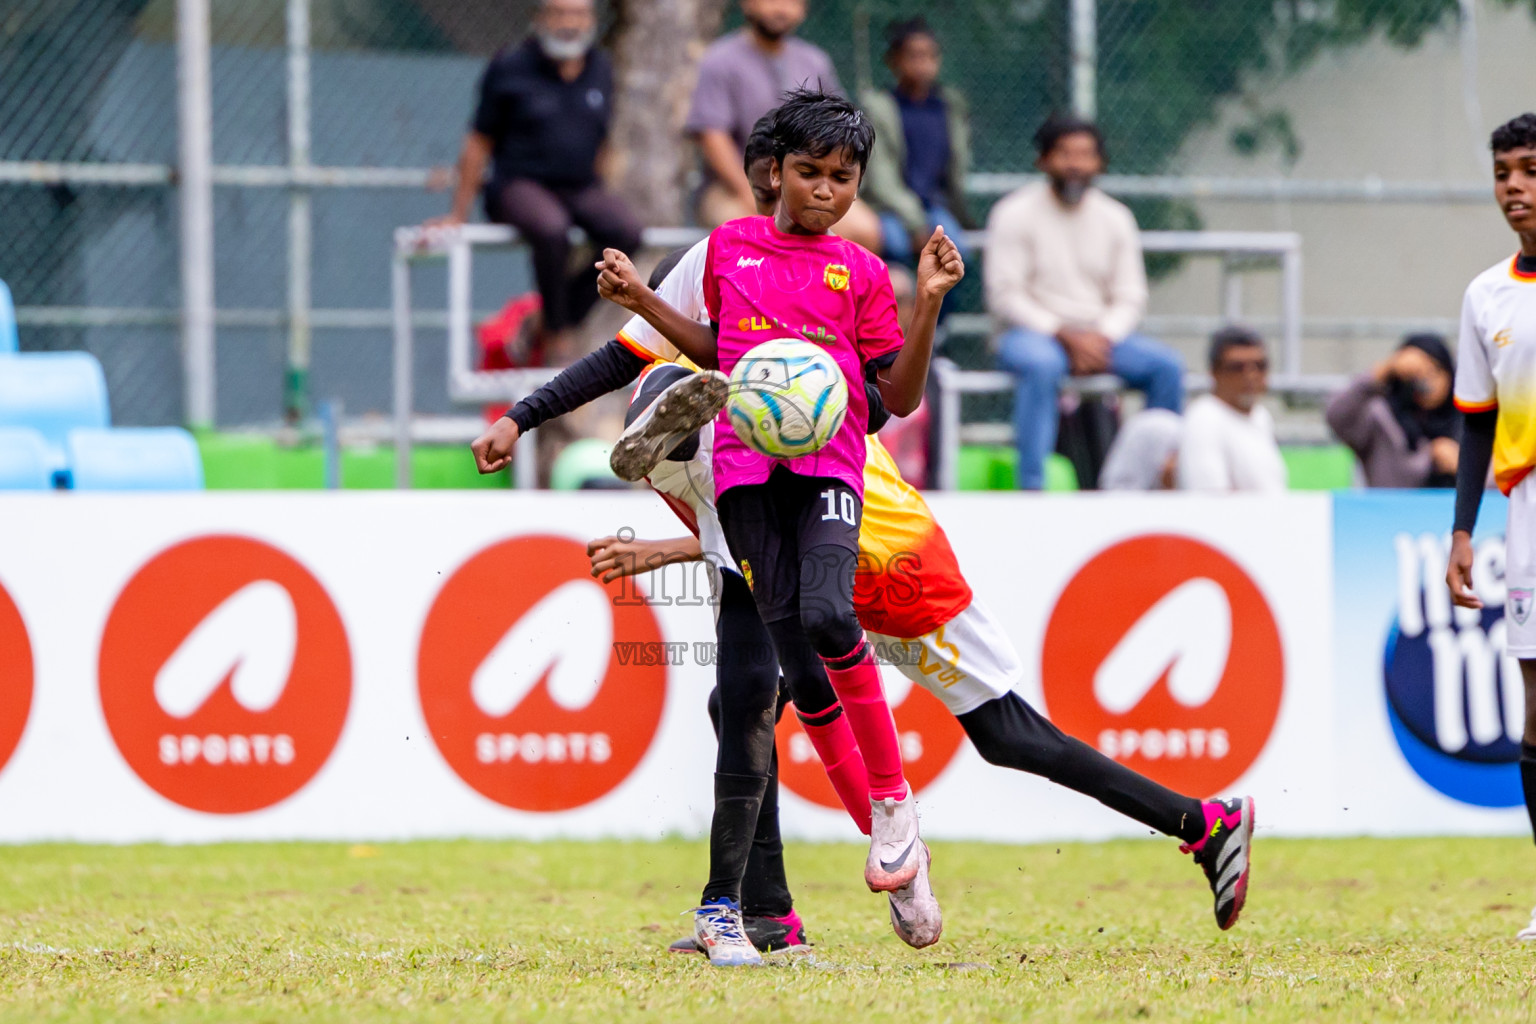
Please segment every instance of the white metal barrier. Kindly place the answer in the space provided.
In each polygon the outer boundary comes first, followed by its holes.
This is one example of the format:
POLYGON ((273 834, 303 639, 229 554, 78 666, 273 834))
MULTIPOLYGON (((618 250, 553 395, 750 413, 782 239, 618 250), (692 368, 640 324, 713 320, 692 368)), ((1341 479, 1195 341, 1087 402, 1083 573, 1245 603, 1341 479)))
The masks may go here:
MULTIPOLYGON (((1343 384, 1335 377, 1305 378, 1301 371, 1301 239, 1293 232, 1146 231, 1141 236, 1143 251, 1220 256, 1222 263, 1219 302, 1224 322, 1243 319, 1243 294, 1241 272, 1258 261, 1277 264, 1281 277, 1280 331, 1280 372, 1274 380, 1274 390, 1290 393, 1327 393, 1343 384)), ((960 414, 964 394, 1012 394, 1017 384, 1011 374, 1001 371, 965 371, 943 357, 934 360, 932 401, 937 425, 934 456, 937 461, 936 481, 940 489, 953 490, 958 487, 959 448, 962 443, 1011 443, 1014 436, 1010 425, 989 423, 964 425, 960 414)), ((1084 393, 1102 393, 1120 389, 1121 382, 1109 374, 1069 380, 1066 387, 1084 393)), ((990 320, 984 315, 950 317, 953 329, 969 333, 990 332, 990 320)), ((1201 374, 1190 374, 1185 385, 1191 391, 1208 389, 1209 379, 1201 374)), ((984 241, 984 233, 973 233, 977 245, 984 241)))
MULTIPOLYGON (((410 472, 414 334, 410 271, 412 262, 447 261, 447 382, 450 401, 461 403, 501 401, 516 402, 558 374, 560 368, 536 368, 501 371, 484 371, 475 369, 472 339, 472 257, 474 248, 506 248, 521 244, 517 234, 511 227, 495 224, 471 223, 452 228, 403 227, 395 230, 391 285, 394 344, 394 436, 396 452, 396 487, 410 487, 410 472)), ((702 230, 690 228, 651 228, 642 233, 644 247, 671 248, 692 243, 703 237, 702 230)), ((535 485, 535 449, 531 443, 517 446, 512 473, 515 487, 530 488, 535 485)))
MULTIPOLYGON (((472 264, 474 248, 506 248, 520 244, 515 230, 503 225, 473 223, 451 228, 401 227, 395 233, 392 266, 392 313, 394 340, 394 429, 397 487, 410 487, 414 325, 409 268, 416 262, 445 261, 447 269, 447 378, 450 401, 465 403, 500 401, 516 402, 560 372, 556 367, 487 372, 475 369, 472 339, 472 264)), ((1140 235, 1144 252, 1219 256, 1222 260, 1220 303, 1224 319, 1240 320, 1243 308, 1242 273, 1257 261, 1276 265, 1281 275, 1280 344, 1281 381, 1301 382, 1301 239, 1294 232, 1148 231, 1140 235)), ((936 360, 935 375, 941 487, 954 488, 961 440, 960 394, 1013 391, 1012 377, 998 371, 963 371, 944 360, 936 360)), ((642 244, 648 248, 671 248, 691 244, 705 235, 699 228, 650 228, 643 233, 642 244)), ((533 488, 536 474, 534 445, 517 446, 512 474, 515 487, 533 488)), ((991 321, 984 314, 954 315, 949 321, 952 334, 990 333, 991 321)), ((961 240, 976 253, 984 249, 985 232, 965 231, 961 240)), ((1105 390, 1116 385, 1113 378, 1077 381, 1078 390, 1105 390)))

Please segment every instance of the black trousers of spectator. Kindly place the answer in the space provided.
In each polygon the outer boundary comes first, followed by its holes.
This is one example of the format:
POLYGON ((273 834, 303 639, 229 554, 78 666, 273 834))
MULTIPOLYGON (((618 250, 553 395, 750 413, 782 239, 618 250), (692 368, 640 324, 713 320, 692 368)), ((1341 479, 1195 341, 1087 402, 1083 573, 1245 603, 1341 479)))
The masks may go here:
POLYGON ((589 265, 572 276, 569 271, 571 257, 570 228, 580 226, 597 249, 612 247, 633 254, 640 242, 640 226, 625 203, 596 183, 582 186, 551 186, 526 178, 491 184, 486 193, 487 214, 493 221, 514 227, 530 246, 546 331, 554 332, 579 325, 597 301, 596 284, 598 272, 589 265))

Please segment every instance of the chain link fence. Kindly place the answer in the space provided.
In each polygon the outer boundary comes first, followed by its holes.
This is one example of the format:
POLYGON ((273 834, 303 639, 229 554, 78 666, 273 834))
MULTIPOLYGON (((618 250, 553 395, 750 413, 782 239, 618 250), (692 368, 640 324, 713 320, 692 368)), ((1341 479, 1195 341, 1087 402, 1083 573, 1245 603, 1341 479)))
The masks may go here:
MULTIPOLYGON (((1112 162, 1108 188, 1132 204, 1143 227, 1300 230, 1306 251, 1307 369, 1320 373, 1358 370, 1409 326, 1447 326, 1464 282, 1511 247, 1487 200, 1485 134, 1528 103, 1528 55, 1536 41, 1531 0, 1283 0, 1249 5, 1196 0, 981 0, 941 9, 904 0, 812 0, 803 35, 829 50, 848 89, 889 83, 881 58, 886 23, 922 10, 945 46, 945 79, 969 95, 974 118, 977 212, 1030 173, 1033 130, 1051 110, 1093 109, 1105 129, 1112 162)), ((307 366, 310 395, 342 398, 350 414, 382 413, 389 405, 388 256, 392 229, 444 212, 448 197, 427 190, 432 169, 455 158, 486 57, 526 33, 536 0, 210 0, 218 414, 220 425, 272 425, 283 419, 289 365, 307 366)), ((177 0, 8 0, 0 5, 0 274, 15 294, 24 349, 87 348, 105 365, 117 423, 183 422, 177 130, 177 0)), ((1200 336, 1220 311, 1215 267, 1174 257, 1154 263, 1153 327, 1198 361, 1200 336)), ((416 409, 447 414, 442 333, 423 328, 418 349, 416 409)), ((531 286, 527 264, 513 253, 477 259, 475 293, 488 305, 531 286)), ((1275 302, 1257 273, 1249 300, 1259 326, 1273 323, 1275 302)), ((952 353, 971 366, 988 362, 984 340, 956 338, 952 353)), ((418 308, 441 307, 441 282, 421 275, 418 308)))

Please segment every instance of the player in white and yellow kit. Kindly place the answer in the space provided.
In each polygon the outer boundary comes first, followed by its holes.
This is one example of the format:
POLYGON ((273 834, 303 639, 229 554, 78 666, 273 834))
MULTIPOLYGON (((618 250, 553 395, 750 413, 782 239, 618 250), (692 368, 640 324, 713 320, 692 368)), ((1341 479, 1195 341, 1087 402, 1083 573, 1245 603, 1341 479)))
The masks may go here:
MULTIPOLYGON (((1492 135, 1494 194, 1508 225, 1518 234, 1520 250, 1477 276, 1467 288, 1463 303, 1454 397, 1465 417, 1457 479, 1457 497, 1447 581, 1455 604, 1480 609, 1483 603, 1472 588, 1473 549, 1471 538, 1491 463, 1495 483, 1509 499, 1505 558, 1507 653, 1519 660, 1524 685, 1525 719, 1519 766, 1526 807, 1536 833, 1536 615, 1532 614, 1536 582, 1536 412, 1536 113, 1526 113, 1497 128, 1492 135)), ((1517 936, 1524 941, 1536 940, 1536 913, 1517 936)))
MULTIPOLYGON (((1205 873, 1213 891, 1217 924, 1224 929, 1234 925, 1246 899, 1254 809, 1250 797, 1204 801, 1172 792, 1060 731, 1013 691, 1025 673, 1024 663, 996 618, 973 595, 944 532, 920 493, 906 483, 876 436, 867 443, 864 508, 859 537, 861 569, 856 578, 854 602, 860 621, 877 645, 921 645, 924 658, 901 658, 901 671, 936 696, 956 716, 980 754, 991 763, 1043 776, 1091 797, 1165 834, 1182 839, 1205 873), (936 663, 946 666, 943 680, 921 669, 936 663)), ((694 383, 673 364, 687 364, 674 345, 637 315, 611 344, 652 365, 633 401, 629 427, 615 449, 617 459, 644 456, 649 482, 692 532, 692 537, 650 541, 603 538, 590 545, 595 575, 610 579, 684 559, 705 558, 724 575, 734 568, 716 520, 710 460, 713 424, 681 438, 651 410, 694 383)), ((778 840, 775 787, 770 787, 741 893, 750 931, 756 917, 771 923, 792 913, 778 840)), ((686 316, 704 317, 701 246, 664 261, 665 278, 654 286, 662 297, 686 316)), ((867 797, 848 788, 861 774, 816 745, 840 798, 862 828, 867 828, 867 797)), ((536 393, 508 415, 521 427, 536 411, 538 420, 566 411, 579 395, 536 393)), ((914 934, 904 917, 903 898, 892 893, 892 927, 911 945, 927 945, 938 933, 914 934)), ((476 454, 482 469, 505 466, 511 451, 491 436, 476 454)), ((771 206, 774 198, 753 160, 749 141, 747 171, 762 204, 771 206)), ((816 743, 818 721, 801 716, 802 724, 816 743)))

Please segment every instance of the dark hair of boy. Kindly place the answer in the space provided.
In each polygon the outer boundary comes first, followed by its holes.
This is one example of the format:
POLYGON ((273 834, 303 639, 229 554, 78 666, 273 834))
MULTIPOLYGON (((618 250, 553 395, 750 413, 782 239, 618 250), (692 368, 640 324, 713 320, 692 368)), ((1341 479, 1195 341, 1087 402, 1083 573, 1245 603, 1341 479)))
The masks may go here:
POLYGON ((659 289, 660 285, 692 247, 688 246, 683 246, 670 252, 660 260, 652 270, 648 280, 648 287, 654 291, 659 289))
POLYGON ((925 37, 933 41, 935 45, 940 45, 937 35, 922 15, 918 15, 909 19, 891 22, 886 28, 887 47, 885 53, 887 60, 899 55, 908 41, 915 37, 925 37))
POLYGON ((781 163, 788 154, 805 154, 817 160, 839 150, 863 172, 866 168, 875 138, 872 124, 853 104, 843 97, 816 90, 802 88, 789 92, 775 114, 773 157, 781 163))
POLYGON ((1536 148, 1536 114, 1528 112, 1515 117, 1494 130, 1491 136, 1490 147, 1493 153, 1507 152, 1519 148, 1536 148))
POLYGON ((1232 349, 1253 347, 1264 348, 1265 342, 1259 334, 1250 328, 1242 325, 1229 325, 1214 332, 1210 339, 1208 360, 1210 369, 1213 373, 1220 368, 1227 352, 1232 349))
POLYGON ((753 126, 752 130, 743 147, 743 169, 750 175, 752 166, 760 160, 774 157, 774 135, 776 123, 777 107, 760 118, 753 126))
POLYGON ((1101 158, 1107 160, 1107 156, 1102 132, 1094 122, 1072 115, 1052 114, 1041 126, 1034 135, 1033 141, 1039 157, 1044 157, 1052 151, 1060 140, 1070 135, 1081 134, 1091 135, 1095 141, 1101 158))

